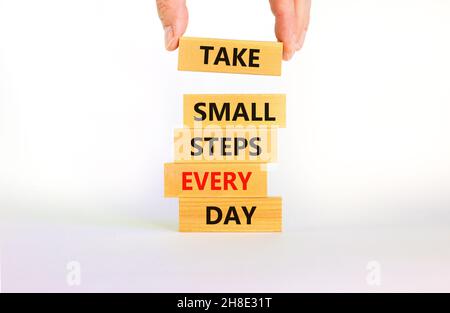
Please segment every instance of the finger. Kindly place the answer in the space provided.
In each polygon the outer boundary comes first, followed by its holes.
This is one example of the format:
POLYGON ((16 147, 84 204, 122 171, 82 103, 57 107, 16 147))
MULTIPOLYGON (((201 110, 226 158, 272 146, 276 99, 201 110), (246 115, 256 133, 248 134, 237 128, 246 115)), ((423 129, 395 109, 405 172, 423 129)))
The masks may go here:
POLYGON ((159 16, 163 25, 165 34, 165 43, 166 49, 170 51, 175 50, 178 46, 179 39, 184 33, 187 27, 188 21, 188 13, 186 5, 185 0, 156 0, 157 7, 159 16))
POLYGON ((309 25, 310 16, 311 0, 295 0, 295 3, 297 19, 296 27, 298 28, 298 33, 301 35, 297 38, 296 49, 297 51, 301 49, 304 43, 304 42, 309 25))
POLYGON ((275 17, 275 34, 278 40, 283 43, 283 59, 287 60, 291 59, 295 51, 296 43, 296 15, 294 1, 292 0, 270 0, 271 9, 275 17))

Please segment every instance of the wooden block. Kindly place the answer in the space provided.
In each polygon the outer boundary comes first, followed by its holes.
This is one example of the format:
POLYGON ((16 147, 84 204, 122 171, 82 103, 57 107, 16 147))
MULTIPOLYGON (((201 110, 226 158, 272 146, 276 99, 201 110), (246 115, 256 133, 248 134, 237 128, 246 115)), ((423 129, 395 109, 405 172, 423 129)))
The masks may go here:
POLYGON ((186 94, 184 97, 184 123, 185 127, 195 128, 232 126, 269 126, 286 127, 286 96, 283 94, 186 94))
POLYGON ((258 127, 248 127, 242 128, 229 127, 225 128, 215 128, 195 129, 189 128, 175 129, 174 142, 174 156, 175 162, 253 162, 260 163, 275 162, 277 157, 277 128, 258 127))
POLYGON ((182 71, 190 71, 213 72, 247 74, 268 75, 281 76, 282 52, 283 47, 282 43, 276 42, 246 41, 202 38, 182 37, 179 42, 179 50, 178 69, 182 71))
POLYGON ((189 164, 183 163, 166 163, 164 168, 165 188, 165 197, 263 197, 267 195, 267 172, 265 165, 255 164, 229 163, 193 163, 189 164))
POLYGON ((179 230, 182 232, 280 232, 282 229, 282 201, 280 197, 268 197, 264 198, 204 198, 200 199, 188 198, 179 198, 179 230))

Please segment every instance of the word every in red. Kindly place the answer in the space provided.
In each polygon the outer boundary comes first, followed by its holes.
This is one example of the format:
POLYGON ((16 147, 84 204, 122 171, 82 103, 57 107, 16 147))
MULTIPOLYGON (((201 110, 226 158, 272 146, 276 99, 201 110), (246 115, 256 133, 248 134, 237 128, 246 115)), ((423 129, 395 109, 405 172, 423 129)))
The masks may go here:
POLYGON ((182 190, 192 190, 195 186, 197 190, 205 190, 205 188, 209 186, 211 190, 247 190, 247 185, 250 178, 253 172, 226 172, 205 172, 201 173, 197 172, 182 172, 182 190))

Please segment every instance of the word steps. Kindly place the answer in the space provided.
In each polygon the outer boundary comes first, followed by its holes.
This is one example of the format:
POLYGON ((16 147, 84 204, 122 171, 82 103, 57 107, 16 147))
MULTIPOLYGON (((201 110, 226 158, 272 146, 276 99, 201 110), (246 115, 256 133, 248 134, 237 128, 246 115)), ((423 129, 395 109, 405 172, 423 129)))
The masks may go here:
MULTIPOLYGON (((267 163, 277 161, 277 141, 278 129, 286 126, 286 96, 282 94, 185 94, 183 98, 183 116, 184 128, 174 129, 174 162, 164 164, 164 197, 179 197, 179 231, 184 232, 278 232, 282 230, 282 199, 278 197, 268 197, 267 188, 267 163)), ((282 43, 268 42, 211 39, 182 37, 179 46, 178 70, 266 75, 281 75, 282 43)))
POLYGON ((175 152, 174 157, 176 162, 204 161, 205 162, 264 162, 264 163, 276 161, 277 155, 277 129, 264 127, 262 128, 238 128, 230 127, 230 128, 176 129, 174 137, 175 152))

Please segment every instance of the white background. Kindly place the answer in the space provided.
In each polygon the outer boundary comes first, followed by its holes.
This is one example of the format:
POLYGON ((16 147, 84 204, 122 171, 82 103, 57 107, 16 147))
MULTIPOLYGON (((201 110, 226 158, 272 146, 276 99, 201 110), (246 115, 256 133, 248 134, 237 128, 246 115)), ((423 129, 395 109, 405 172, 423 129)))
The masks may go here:
MULTIPOLYGON (((450 1, 380 0, 313 0, 311 23, 303 50, 283 66, 282 77, 177 72, 177 52, 166 53, 154 1, 46 0, 0 0, 0 196, 1 284, 4 291, 450 291, 450 1), (269 194, 283 196, 284 233, 278 234, 178 234, 177 200, 163 198, 163 163, 172 161, 172 129, 182 126, 182 93, 245 93, 287 93, 288 127, 279 132, 279 163, 270 168, 269 194), (70 287, 66 283, 66 263, 76 259, 82 267, 82 285, 70 287), (366 264, 373 259, 381 265, 382 281, 379 287, 366 284, 366 264)), ((275 41, 270 5, 264 0, 188 1, 190 20, 187 36, 275 41)))

